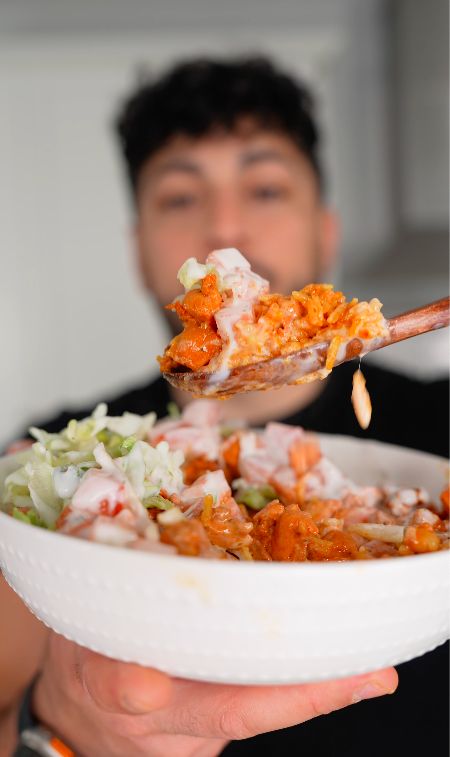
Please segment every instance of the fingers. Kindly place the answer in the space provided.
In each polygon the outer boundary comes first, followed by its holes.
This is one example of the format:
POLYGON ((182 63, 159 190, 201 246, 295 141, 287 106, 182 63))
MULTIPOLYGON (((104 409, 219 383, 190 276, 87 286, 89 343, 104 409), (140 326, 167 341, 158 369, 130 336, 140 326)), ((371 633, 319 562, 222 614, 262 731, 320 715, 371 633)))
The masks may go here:
POLYGON ((398 677, 396 671, 392 668, 367 675, 294 687, 290 687, 290 691, 285 692, 284 688, 278 687, 277 692, 271 698, 269 703, 264 696, 264 692, 260 691, 255 698, 254 703, 250 701, 244 703, 244 724, 255 733, 287 727, 343 708, 361 701, 394 692, 398 684, 398 677), (267 719, 268 715, 271 721, 267 728, 267 719))
POLYGON ((78 679, 90 700, 104 713, 149 715, 145 723, 146 732, 225 740, 245 739, 260 733, 281 729, 345 707, 363 700, 394 692, 398 684, 397 672, 392 668, 340 680, 294 686, 234 686, 210 684, 171 678, 159 671, 112 660, 75 646, 75 664, 78 679))
POLYGON ((296 686, 252 687, 220 686, 177 681, 174 686, 174 693, 169 706, 154 712, 152 718, 156 728, 168 733, 180 733, 193 736, 201 735, 208 738, 235 739, 245 739, 260 733, 281 729, 342 708, 365 699, 393 693, 398 683, 397 672, 392 668, 369 674, 335 681, 296 686))
POLYGON ((170 698, 172 686, 171 679, 165 674, 159 671, 109 659, 79 647, 76 656, 77 675, 84 689, 99 708, 107 712, 122 714, 140 714, 149 713, 168 704, 170 698))

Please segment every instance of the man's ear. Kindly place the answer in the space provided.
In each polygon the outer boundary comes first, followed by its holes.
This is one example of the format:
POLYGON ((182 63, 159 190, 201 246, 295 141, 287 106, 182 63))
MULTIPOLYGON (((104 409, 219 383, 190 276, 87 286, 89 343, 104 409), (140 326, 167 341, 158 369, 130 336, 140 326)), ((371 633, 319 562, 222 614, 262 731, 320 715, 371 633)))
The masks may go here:
POLYGON ((321 270, 325 273, 332 271, 336 263, 341 235, 341 228, 339 219, 336 213, 329 208, 325 207, 321 210, 320 228, 319 251, 321 270))

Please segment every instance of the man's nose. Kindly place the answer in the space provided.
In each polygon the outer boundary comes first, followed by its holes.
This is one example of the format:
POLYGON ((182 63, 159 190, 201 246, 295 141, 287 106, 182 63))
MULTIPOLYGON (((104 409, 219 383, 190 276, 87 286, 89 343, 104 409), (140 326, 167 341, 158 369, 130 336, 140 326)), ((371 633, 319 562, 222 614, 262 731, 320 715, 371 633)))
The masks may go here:
POLYGON ((248 231, 245 226, 243 210, 239 197, 228 192, 224 192, 210 198, 210 202, 207 225, 207 243, 209 251, 222 248, 231 247, 236 247, 239 249, 245 249, 246 240, 248 235, 248 231))

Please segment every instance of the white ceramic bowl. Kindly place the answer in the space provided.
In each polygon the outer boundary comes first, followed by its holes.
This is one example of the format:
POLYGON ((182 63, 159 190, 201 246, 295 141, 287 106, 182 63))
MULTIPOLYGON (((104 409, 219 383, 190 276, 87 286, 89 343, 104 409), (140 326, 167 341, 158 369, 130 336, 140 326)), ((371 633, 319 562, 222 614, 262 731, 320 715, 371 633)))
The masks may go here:
MULTIPOLYGON (((252 684, 289 683, 329 679, 355 674, 406 661, 434 648, 449 636, 450 552, 391 559, 338 563, 306 563, 294 564, 210 561, 176 556, 156 555, 95 544, 32 527, 0 512, 0 564, 5 577, 34 614, 51 628, 76 642, 111 657, 156 667, 178 676, 209 681, 252 684)), ((367 484, 388 482, 410 486, 423 486, 435 497, 443 487, 447 462, 439 458, 392 446, 342 437, 321 437, 324 452, 358 482, 367 484)), ((15 464, 10 457, 0 460, 0 478, 15 464)))

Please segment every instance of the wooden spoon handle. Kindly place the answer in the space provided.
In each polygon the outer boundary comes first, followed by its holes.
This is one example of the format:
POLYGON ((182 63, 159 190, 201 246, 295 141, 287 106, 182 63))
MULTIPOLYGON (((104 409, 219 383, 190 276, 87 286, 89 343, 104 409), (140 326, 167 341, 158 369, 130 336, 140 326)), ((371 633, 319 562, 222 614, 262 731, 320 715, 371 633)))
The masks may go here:
POLYGON ((420 334, 445 327, 450 324, 450 298, 446 297, 435 302, 412 310, 392 318, 388 320, 390 335, 383 344, 382 346, 386 346, 420 334))

